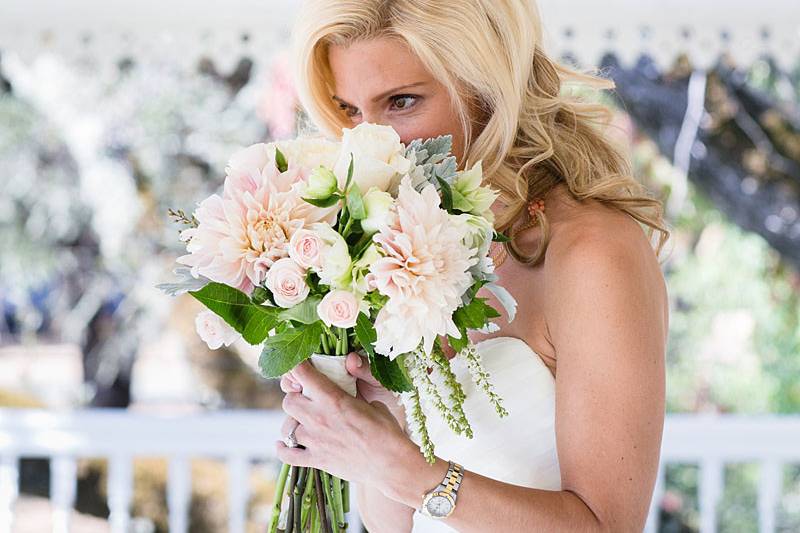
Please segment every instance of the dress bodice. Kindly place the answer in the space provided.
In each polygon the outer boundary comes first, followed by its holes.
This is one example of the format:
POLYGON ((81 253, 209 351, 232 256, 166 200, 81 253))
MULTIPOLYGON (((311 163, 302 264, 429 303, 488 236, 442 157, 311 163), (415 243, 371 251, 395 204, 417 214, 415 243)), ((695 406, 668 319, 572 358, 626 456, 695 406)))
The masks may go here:
MULTIPOLYGON (((499 336, 476 342, 476 349, 495 389, 509 414, 503 418, 499 417, 483 391, 475 387, 468 370, 459 358, 452 360, 454 372, 464 387, 467 398, 464 404, 464 410, 473 430, 473 439, 454 434, 435 409, 424 409, 428 422, 428 429, 438 457, 460 463, 465 469, 499 481, 527 487, 549 490, 560 490, 561 482, 555 435, 555 380, 546 365, 527 343, 516 337, 499 336)), ((441 521, 432 519, 416 511, 414 515, 413 533, 442 533, 455 531, 441 521)))

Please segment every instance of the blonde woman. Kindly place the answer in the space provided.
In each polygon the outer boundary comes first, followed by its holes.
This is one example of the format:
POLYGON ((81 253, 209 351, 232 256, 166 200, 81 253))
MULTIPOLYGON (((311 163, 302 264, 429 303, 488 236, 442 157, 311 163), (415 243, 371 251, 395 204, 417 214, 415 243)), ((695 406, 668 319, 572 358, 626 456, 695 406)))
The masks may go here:
POLYGON ((286 435, 291 432, 303 449, 277 444, 279 458, 287 463, 321 468, 356 483, 361 516, 371 533, 402 531, 520 532, 641 531, 645 523, 659 461, 665 397, 664 355, 668 324, 667 293, 657 258, 669 234, 661 217, 661 206, 633 179, 626 156, 607 136, 609 109, 566 92, 567 83, 596 89, 613 88, 613 82, 561 66, 543 52, 540 16, 533 0, 308 0, 295 28, 298 91, 310 119, 331 137, 363 121, 392 125, 405 141, 452 133, 455 154, 466 167, 481 159, 488 184, 502 192, 494 208, 497 228, 515 237, 492 251, 498 275, 519 303, 515 319, 496 332, 474 340, 510 415, 500 420, 477 390, 465 406, 476 436, 471 440, 454 436, 432 413, 429 418, 438 460, 429 466, 406 431, 404 414, 391 393, 378 386, 356 353, 348 356, 348 370, 359 379, 359 398, 350 398, 305 363, 283 378, 286 435), (446 489, 451 498, 431 498, 437 487, 446 489))

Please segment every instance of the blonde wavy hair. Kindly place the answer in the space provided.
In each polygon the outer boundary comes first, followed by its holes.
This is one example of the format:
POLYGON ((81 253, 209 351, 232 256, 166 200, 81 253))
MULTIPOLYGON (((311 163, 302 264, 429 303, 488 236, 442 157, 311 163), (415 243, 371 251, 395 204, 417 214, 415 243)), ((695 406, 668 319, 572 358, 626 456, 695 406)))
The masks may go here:
MULTIPOLYGON (((495 218, 496 229, 513 232, 528 213, 526 206, 531 199, 541 198, 562 181, 576 200, 593 199, 623 211, 642 224, 652 245, 654 231, 660 234, 655 246, 657 257, 669 237, 660 201, 650 196, 648 190, 633 178, 630 163, 622 148, 602 134, 614 115, 606 105, 586 100, 563 89, 573 85, 597 91, 616 88, 614 82, 586 71, 581 73, 552 60, 543 52, 541 18, 534 0, 305 0, 294 29, 293 46, 296 85, 299 99, 311 121, 324 132, 339 138, 342 128, 353 126, 333 102, 334 86, 328 58, 328 47, 375 38, 398 38, 407 44, 429 71, 447 89, 464 130, 464 166, 481 160, 488 185, 500 191, 500 199, 507 207, 495 218)), ((544 235, 533 254, 525 254, 513 239, 506 244, 508 252, 521 263, 536 265, 542 261, 551 236, 546 214, 535 213, 544 235)))

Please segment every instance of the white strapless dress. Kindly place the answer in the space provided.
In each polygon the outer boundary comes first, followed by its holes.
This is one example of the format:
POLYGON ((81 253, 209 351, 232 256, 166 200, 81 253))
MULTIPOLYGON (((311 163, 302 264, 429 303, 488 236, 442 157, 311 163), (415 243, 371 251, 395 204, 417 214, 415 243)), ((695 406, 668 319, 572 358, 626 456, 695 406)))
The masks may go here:
MULTIPOLYGON (((510 484, 547 490, 561 490, 561 482, 555 435, 555 381, 543 361, 523 340, 514 337, 500 336, 478 341, 476 348, 495 388, 509 414, 503 418, 499 417, 483 391, 476 388, 465 365, 458 360, 454 360, 453 369, 462 385, 467 396, 464 406, 465 413, 472 427, 474 435, 472 439, 454 434, 435 410, 425 411, 428 421, 428 429, 438 457, 459 463, 467 470, 510 484)), ((430 518, 416 511, 413 517, 413 533, 443 533, 456 531, 441 521, 430 518)))

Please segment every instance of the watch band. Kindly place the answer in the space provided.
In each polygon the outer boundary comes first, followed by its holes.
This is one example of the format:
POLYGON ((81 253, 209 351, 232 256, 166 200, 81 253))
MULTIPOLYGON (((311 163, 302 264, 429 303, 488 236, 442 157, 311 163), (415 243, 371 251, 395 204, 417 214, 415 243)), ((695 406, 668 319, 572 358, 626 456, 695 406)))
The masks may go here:
POLYGON ((436 490, 447 492, 452 494, 454 499, 456 498, 458 490, 463 479, 463 467, 457 463, 449 460, 449 467, 443 482, 438 486, 436 490))

